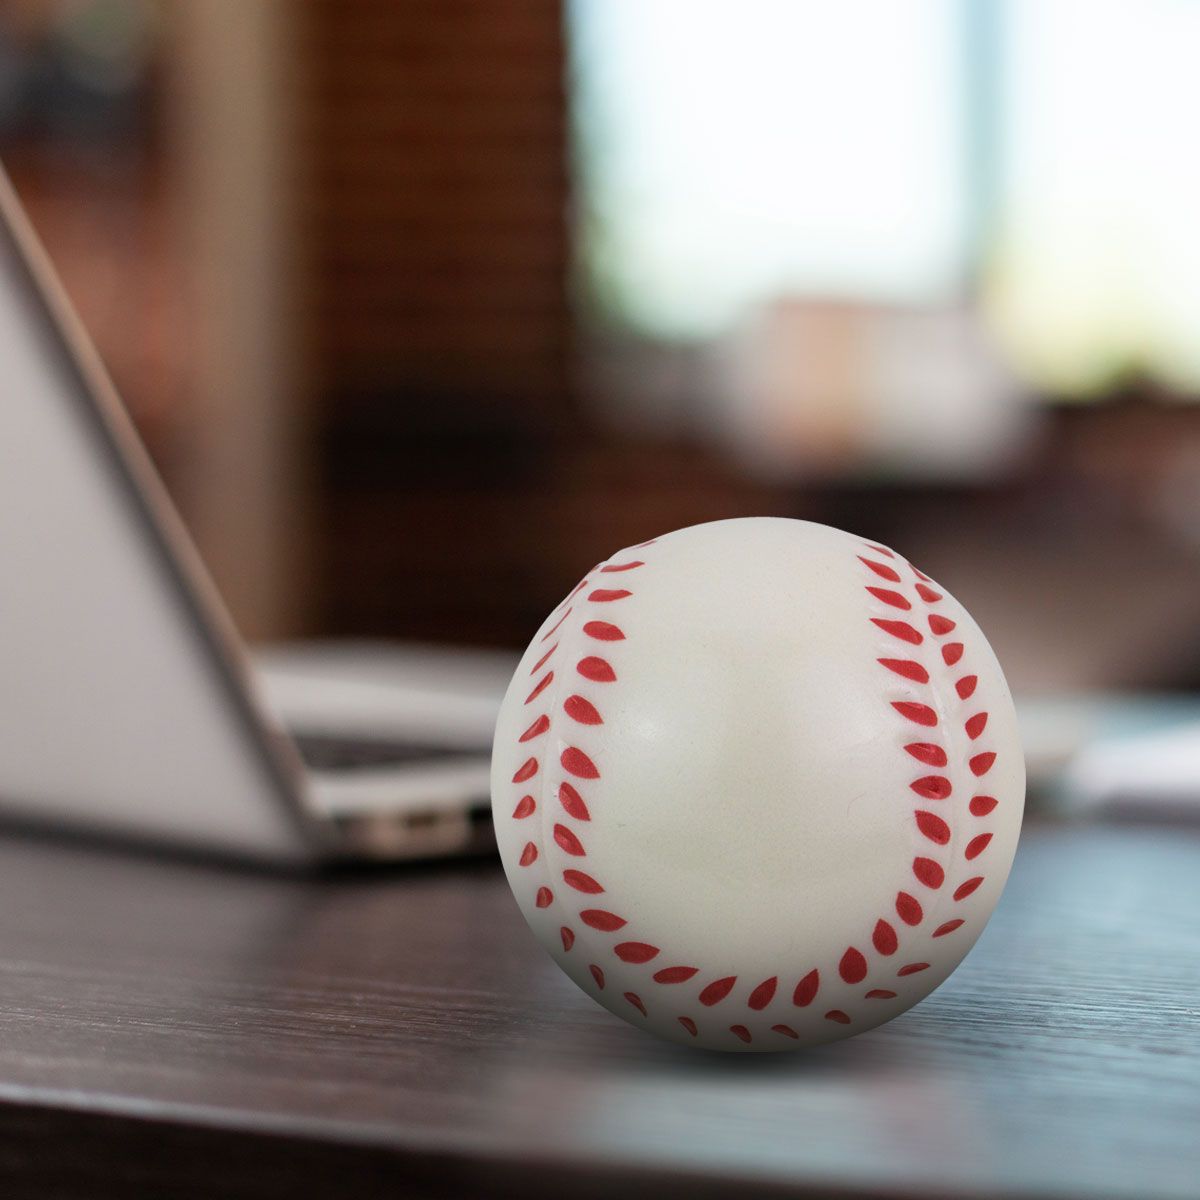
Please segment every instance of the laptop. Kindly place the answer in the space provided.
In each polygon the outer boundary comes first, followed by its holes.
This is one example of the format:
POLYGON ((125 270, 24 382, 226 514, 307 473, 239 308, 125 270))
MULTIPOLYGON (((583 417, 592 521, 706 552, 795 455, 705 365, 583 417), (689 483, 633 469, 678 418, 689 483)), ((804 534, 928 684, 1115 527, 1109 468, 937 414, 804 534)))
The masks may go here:
POLYGON ((491 843, 487 767, 492 724, 515 658, 408 648, 314 646, 275 651, 256 669, 6 179, 0 171, 0 820, 265 863, 296 865, 355 859, 426 859, 477 851, 491 843))

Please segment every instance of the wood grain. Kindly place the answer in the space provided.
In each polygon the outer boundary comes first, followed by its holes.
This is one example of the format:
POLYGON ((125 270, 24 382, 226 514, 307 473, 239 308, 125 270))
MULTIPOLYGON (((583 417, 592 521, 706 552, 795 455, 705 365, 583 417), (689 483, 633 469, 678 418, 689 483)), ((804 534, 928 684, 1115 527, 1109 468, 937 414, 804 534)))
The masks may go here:
POLYGON ((1200 832, 1045 826, 1028 829, 1002 906, 970 958, 935 995, 890 1025, 844 1043, 792 1055, 724 1057, 658 1043, 600 1010, 556 970, 527 932, 493 863, 314 879, 275 878, 12 837, 0 842, 0 1194, 6 1196, 392 1196, 611 1195, 619 1189, 693 1196, 729 1195, 1195 1197, 1200 1186, 1200 832))

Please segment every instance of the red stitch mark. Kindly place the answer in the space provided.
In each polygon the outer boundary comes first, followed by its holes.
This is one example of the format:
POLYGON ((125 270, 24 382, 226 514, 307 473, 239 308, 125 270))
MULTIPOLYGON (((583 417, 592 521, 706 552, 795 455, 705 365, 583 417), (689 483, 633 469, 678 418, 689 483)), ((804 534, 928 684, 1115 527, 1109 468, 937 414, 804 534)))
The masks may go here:
POLYGON ((701 992, 699 998, 700 1003, 708 1007, 715 1005, 726 997, 735 985, 737 976, 729 976, 710 983, 701 992))
POLYGON ((980 817, 990 814, 997 807, 998 801, 993 797, 985 795, 978 795, 973 797, 970 803, 969 807, 971 814, 980 817))
POLYGON ((896 557, 893 551, 881 546, 869 543, 865 543, 868 549, 884 555, 890 558, 894 558, 896 557))
POLYGON ((596 682, 611 682, 617 679, 616 673, 607 661, 598 657, 590 656, 578 661, 576 668, 577 672, 584 677, 596 682))
POLYGON ((894 928, 887 922, 881 919, 877 923, 872 936, 873 945, 880 955, 890 956, 898 949, 898 936, 894 928))
POLYGON ((527 730, 520 736, 519 742, 524 743, 540 735, 548 730, 550 723, 548 715, 543 714, 529 726, 527 730))
POLYGON ((594 602, 612 602, 627 597, 633 593, 624 589, 596 589, 590 593, 587 599, 594 602))
POLYGON ((527 705, 530 703, 547 688, 554 678, 554 672, 551 670, 546 674, 529 695, 523 703, 527 705))
POLYGON ((778 981, 777 977, 772 977, 757 986, 752 993, 748 1001, 749 1008, 760 1012, 770 1003, 776 991, 778 981))
POLYGON ((932 935, 932 937, 942 937, 952 932, 964 924, 963 919, 955 919, 942 924, 932 935))
POLYGON ((984 711, 976 714, 971 717, 965 722, 964 727, 969 737, 973 740, 977 739, 981 734, 986 726, 988 719, 988 713, 984 711))
POLYGON ((915 576, 919 579, 927 583, 932 583, 930 577, 925 574, 912 564, 907 564, 915 576))
POLYGON ((660 949, 650 944, 639 942, 626 942, 618 944, 614 947, 614 952, 622 961, 633 964, 640 964, 650 961, 660 953, 660 949))
POLYGON ((615 625, 604 621, 589 621, 583 627, 583 632, 594 639, 604 641, 616 641, 625 639, 625 635, 621 629, 615 625))
POLYGON ((607 565, 601 568, 602 573, 611 573, 627 571, 644 565, 644 561, 636 560, 624 563, 607 565))
POLYGON ((969 675, 961 678, 957 681, 955 686, 957 692, 962 699, 967 699, 973 694, 976 689, 977 683, 977 676, 973 675, 969 675))
POLYGON ((816 997, 819 987, 819 973, 815 968, 801 979, 793 992, 793 1004, 799 1007, 808 1007, 816 997))
POLYGON ((923 835, 939 845, 945 845, 949 843, 951 835, 950 827, 943 819, 931 812, 920 810, 915 813, 917 826, 923 835))
POLYGON ((626 992, 623 997, 644 1016, 648 1016, 645 1007, 640 997, 635 992, 626 992))
POLYGON ((984 833, 975 837, 969 842, 965 852, 965 859, 972 860, 978 856, 985 849, 992 839, 992 833, 984 833))
POLYGON ((932 632, 937 636, 941 636, 953 631, 956 627, 956 622, 946 617, 939 614, 930 614, 928 618, 928 623, 932 632))
POLYGON ((955 642, 943 646, 942 651, 942 656, 945 662, 949 666, 954 666, 962 657, 964 650, 963 644, 959 642, 955 642))
POLYGON ((982 884, 984 880, 982 876, 978 876, 970 879, 959 886, 953 894, 953 900, 959 901, 971 895, 982 884))
POLYGON ((996 752, 986 752, 973 756, 969 761, 969 765, 972 772, 977 776, 981 776, 987 773, 991 768, 996 758, 996 752))
POLYGON ((551 890, 547 887, 542 886, 538 890, 536 900, 536 906, 539 908, 546 908, 552 903, 554 898, 551 890))
POLYGON ((926 962, 910 963, 898 970, 897 975, 902 977, 914 974, 929 968, 930 964, 926 962))
POLYGON ((852 984, 860 982, 867 975, 867 965, 864 955, 854 947, 850 947, 844 953, 839 964, 839 974, 844 981, 852 984))
POLYGON ((895 905, 897 914, 903 922, 911 926, 919 925, 923 918, 923 910, 916 898, 909 894, 902 891, 897 894, 895 905))
POLYGON ((747 1044, 751 1042, 752 1038, 748 1029, 742 1025, 734 1025, 730 1027, 730 1032, 747 1044))
POLYGON ((931 775, 915 780, 910 784, 910 788, 918 794, 927 799, 945 799, 951 795, 952 788, 950 780, 943 776, 931 775))
POLYGON ((591 703, 581 696, 572 694, 564 703, 564 710, 569 717, 579 723, 587 725, 594 725, 603 724, 603 720, 598 711, 591 703))
POLYGON ((678 1018, 680 1023, 693 1037, 697 1037, 698 1031, 695 1023, 690 1017, 682 1016, 678 1018))
POLYGON ((698 972, 698 968, 686 966, 676 966, 661 969, 654 974, 653 978, 655 982, 662 984, 672 984, 684 982, 695 976, 698 972))
POLYGON ((588 779, 594 779, 599 778, 599 772, 593 763, 583 751, 576 747, 569 747, 561 754, 560 761, 563 768, 576 777, 588 779))
POLYGON ((835 1009, 825 1013, 825 1019, 842 1024, 850 1024, 850 1017, 843 1011, 835 1009))
POLYGON ((585 873, 574 869, 569 869, 563 872, 564 882, 577 891, 587 894, 600 894, 605 891, 604 887, 593 878, 585 873))
POLYGON ((570 951, 574 945, 575 939, 575 934, 569 927, 563 926, 560 930, 560 934, 564 951, 570 951))
POLYGON ((884 564, 876 562, 860 555, 858 559, 880 577, 891 582, 901 583, 901 576, 892 568, 884 564))
POLYGON ((605 932, 613 932, 621 929, 627 924, 626 920, 610 912, 594 909, 588 909, 580 912, 580 919, 590 927, 605 932))
MULTIPOLYGON (((542 641, 549 640, 573 611, 573 607, 568 607, 564 613, 550 630, 543 636, 542 641)), ((583 585, 582 582, 571 594, 573 597, 583 585)))
POLYGON ((915 586, 918 593, 927 603, 935 603, 939 601, 943 598, 943 594, 937 591, 923 583, 917 583, 915 586))
POLYGON ((787 1037, 798 1040, 800 1035, 793 1029, 785 1024, 776 1024, 771 1027, 772 1031, 787 1037))
POLYGON ((530 757, 518 769, 512 778, 512 783, 522 783, 533 777, 537 772, 539 768, 538 760, 534 757, 530 757))
POLYGON ((559 787, 558 798, 563 808, 572 818, 582 821, 590 821, 590 813, 578 791, 569 783, 565 781, 559 787))
POLYGON ((605 977, 601 968, 595 964, 590 964, 589 969, 598 987, 602 990, 605 988, 605 977))
POLYGON ((881 658, 876 660, 888 669, 901 676, 918 683, 929 683, 929 676, 927 670, 919 663, 912 660, 904 660, 885 658, 881 658))
POLYGON ((525 867, 529 866, 536 861, 538 854, 537 846, 532 842, 528 842, 524 848, 519 863, 520 866, 525 867))
POLYGON ((647 547, 653 545, 657 543, 659 539, 658 538, 654 538, 649 540, 642 543, 637 544, 636 548, 642 548, 647 547))
POLYGON ((872 622, 885 632, 899 639, 911 644, 921 644, 924 640, 919 631, 906 622, 887 620, 879 618, 871 618, 872 622))
POLYGON ((938 718, 934 709, 927 705, 910 702, 892 702, 892 706, 910 721, 923 726, 937 726, 938 718))
POLYGON ((536 803, 532 795, 526 795, 519 801, 512 814, 513 819, 524 819, 533 814, 536 809, 536 803))
POLYGON ((943 885, 945 875, 944 869, 935 861, 926 857, 916 857, 913 862, 912 867, 915 877, 923 884, 932 889, 938 889, 943 885))
POLYGON ((553 833, 554 840, 563 851, 573 856, 585 856, 586 852, 579 840, 573 832, 561 824, 556 824, 553 833))
POLYGON ((913 757, 929 765, 937 767, 943 767, 947 765, 948 760, 945 750, 933 743, 915 743, 904 746, 905 750, 913 757))
POLYGON ((865 994, 865 999, 891 999, 897 997, 897 992, 884 989, 872 989, 865 994))
POLYGON ((870 586, 865 589, 883 603, 895 608, 903 610, 911 610, 911 603, 901 594, 891 590, 870 586))
POLYGON ((555 643, 538 661, 529 672, 530 675, 535 675, 558 648, 558 643, 555 643))

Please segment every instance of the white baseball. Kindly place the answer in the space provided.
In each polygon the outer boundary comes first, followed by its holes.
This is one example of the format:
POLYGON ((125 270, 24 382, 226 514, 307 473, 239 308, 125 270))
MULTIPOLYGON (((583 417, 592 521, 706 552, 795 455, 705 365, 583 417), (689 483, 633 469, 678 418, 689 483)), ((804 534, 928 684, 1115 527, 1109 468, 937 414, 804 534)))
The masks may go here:
POLYGON ((732 1051, 784 1050, 860 1033, 904 1012, 946 979, 976 940, 999 899, 1015 851, 1023 810, 1024 768, 1011 697, 992 649, 962 606, 893 550, 827 526, 754 517, 690 527, 626 550, 597 566, 549 616, 523 656, 504 701, 496 729, 492 770, 493 811, 500 851, 516 899, 533 931, 568 975, 603 1006, 639 1027, 687 1044, 732 1051))

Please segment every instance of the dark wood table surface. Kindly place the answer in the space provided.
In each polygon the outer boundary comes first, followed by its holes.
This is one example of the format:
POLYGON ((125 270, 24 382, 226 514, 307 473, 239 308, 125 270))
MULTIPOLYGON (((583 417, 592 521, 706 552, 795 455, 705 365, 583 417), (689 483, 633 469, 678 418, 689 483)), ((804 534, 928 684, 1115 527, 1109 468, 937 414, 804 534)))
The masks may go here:
POLYGON ((793 1054, 725 1056, 659 1043, 597 1008, 563 976, 528 935, 498 868, 490 862, 318 878, 274 877, 13 836, 0 839, 0 1197, 111 1197, 610 1196, 899 1196, 1168 1198, 1200 1196, 1200 830, 1043 824, 1028 826, 1002 907, 967 961, 936 994, 889 1025, 843 1043, 793 1054))

